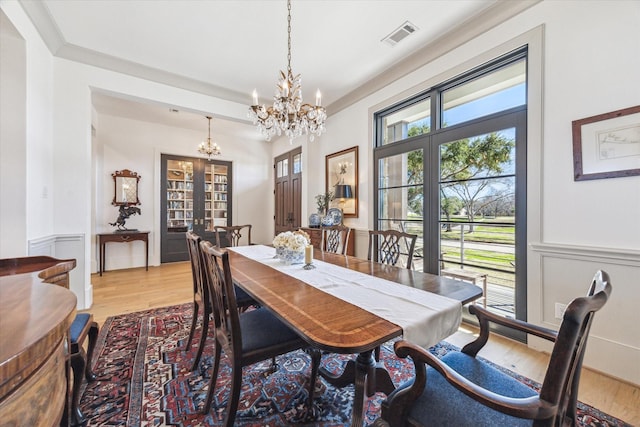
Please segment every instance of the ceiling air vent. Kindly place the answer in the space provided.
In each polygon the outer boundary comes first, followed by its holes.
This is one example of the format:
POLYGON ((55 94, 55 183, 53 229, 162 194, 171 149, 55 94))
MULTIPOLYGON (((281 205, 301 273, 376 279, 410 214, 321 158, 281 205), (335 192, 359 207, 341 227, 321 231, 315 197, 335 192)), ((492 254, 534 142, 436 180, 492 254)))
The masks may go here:
POLYGON ((408 21, 406 22, 386 36, 382 41, 387 43, 392 46, 394 46, 398 43, 405 38, 410 35, 418 29, 416 26, 408 21))

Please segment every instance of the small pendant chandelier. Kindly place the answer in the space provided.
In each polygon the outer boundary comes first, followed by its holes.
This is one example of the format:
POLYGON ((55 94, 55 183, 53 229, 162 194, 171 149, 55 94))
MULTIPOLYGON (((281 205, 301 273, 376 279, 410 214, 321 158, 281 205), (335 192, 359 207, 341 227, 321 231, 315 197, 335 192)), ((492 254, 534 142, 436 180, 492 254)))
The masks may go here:
POLYGON ((205 116, 208 120, 208 137, 206 142, 202 141, 199 145, 198 150, 201 154, 207 155, 208 160, 211 160, 212 156, 216 156, 221 155, 221 151, 219 146, 215 143, 211 143, 211 122, 212 116, 205 116))
POLYGON ((294 77, 291 67, 291 0, 287 0, 288 16, 288 39, 287 72, 280 71, 280 76, 276 89, 273 106, 259 105, 257 92, 253 90, 253 105, 249 108, 248 116, 258 128, 268 142, 275 135, 279 136, 283 133, 289 137, 290 143, 301 134, 309 135, 310 142, 314 140, 314 136, 319 136, 325 131, 326 109, 321 106, 321 93, 317 90, 315 106, 302 103, 301 78, 299 74, 294 77))

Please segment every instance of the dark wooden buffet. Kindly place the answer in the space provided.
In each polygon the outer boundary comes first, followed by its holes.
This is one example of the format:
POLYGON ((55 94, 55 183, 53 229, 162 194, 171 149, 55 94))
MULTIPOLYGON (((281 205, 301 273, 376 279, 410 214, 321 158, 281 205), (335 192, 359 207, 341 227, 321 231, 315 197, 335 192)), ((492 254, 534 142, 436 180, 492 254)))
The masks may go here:
MULTIPOLYGON (((37 277, 37 273, 24 273, 21 265, 4 262, 0 264, 0 426, 58 426, 67 402, 68 391, 67 384, 68 331, 76 312, 76 296, 70 291, 60 286, 44 283, 37 277)), ((51 266, 45 265, 33 267, 37 271, 51 266)))

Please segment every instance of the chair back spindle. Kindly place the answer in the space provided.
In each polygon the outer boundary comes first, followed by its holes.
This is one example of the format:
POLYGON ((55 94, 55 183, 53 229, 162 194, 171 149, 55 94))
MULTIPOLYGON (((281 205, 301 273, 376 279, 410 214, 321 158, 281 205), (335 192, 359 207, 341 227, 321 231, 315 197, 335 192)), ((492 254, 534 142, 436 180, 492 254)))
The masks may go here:
POLYGON ((214 230, 216 234, 216 244, 219 248, 226 247, 233 247, 243 245, 252 245, 251 234, 252 225, 246 224, 247 225, 227 226, 215 226, 214 230))
POLYGON ((321 249, 322 251, 345 255, 347 250, 351 229, 345 226, 337 225, 338 226, 322 227, 321 249))
POLYGON ((378 262, 395 266, 402 258, 406 257, 406 268, 411 270, 416 241, 418 236, 417 235, 395 230, 369 230, 368 256, 368 260, 374 260, 378 262))

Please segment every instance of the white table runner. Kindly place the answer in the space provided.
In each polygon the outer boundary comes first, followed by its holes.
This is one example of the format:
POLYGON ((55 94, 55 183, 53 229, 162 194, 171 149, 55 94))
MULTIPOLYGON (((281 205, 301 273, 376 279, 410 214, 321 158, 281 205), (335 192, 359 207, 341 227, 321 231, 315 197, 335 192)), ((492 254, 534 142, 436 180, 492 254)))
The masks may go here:
POLYGON ((405 339, 424 347, 432 346, 457 331, 461 321, 462 307, 460 301, 355 271, 318 260, 312 261, 317 269, 303 270, 303 264, 287 265, 274 258, 275 248, 259 245, 228 248, 228 249, 280 271, 327 293, 357 306, 401 327, 405 339))

